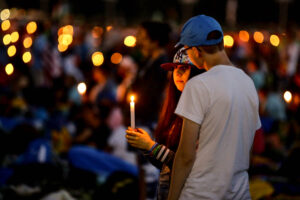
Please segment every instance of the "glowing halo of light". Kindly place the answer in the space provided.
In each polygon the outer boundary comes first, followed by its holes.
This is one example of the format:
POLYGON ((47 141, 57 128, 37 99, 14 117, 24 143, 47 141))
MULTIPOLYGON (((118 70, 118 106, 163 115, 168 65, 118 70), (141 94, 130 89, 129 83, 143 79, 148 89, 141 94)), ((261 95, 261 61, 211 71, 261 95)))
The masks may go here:
POLYGON ((239 33, 239 39, 244 42, 248 42, 250 37, 248 32, 244 30, 241 30, 239 33))
POLYGON ((233 37, 229 35, 225 35, 223 39, 224 43, 224 46, 227 47, 232 47, 234 43, 234 41, 233 37))
POLYGON ((27 37, 23 40, 23 44, 24 48, 30 48, 32 45, 32 38, 28 36, 29 37, 27 37))
POLYGON ((9 45, 11 41, 11 35, 9 34, 5 34, 3 37, 3 44, 5 45, 9 45))
POLYGON ((15 32, 11 33, 11 42, 14 43, 18 41, 19 37, 19 33, 17 31, 13 31, 15 32))
POLYGON ((7 75, 10 75, 14 72, 14 68, 12 64, 10 63, 5 66, 5 71, 7 75))
POLYGON ((13 45, 12 45, 8 47, 7 52, 8 56, 11 57, 15 55, 17 50, 15 46, 13 45))
POLYGON ((114 64, 118 64, 122 61, 122 57, 123 58, 121 54, 117 52, 116 52, 112 54, 111 58, 111 62, 114 64))
POLYGON ((131 35, 126 37, 125 36, 124 43, 125 45, 129 47, 134 47, 136 44, 136 37, 135 37, 131 35))
POLYGON ((36 22, 32 21, 30 22, 26 25, 26 29, 28 34, 32 34, 37 30, 37 26, 36 22))
POLYGON ((8 9, 3 9, 0 14, 0 17, 2 21, 7 20, 10 16, 10 10, 8 9))
POLYGON ((11 24, 9 20, 6 20, 1 23, 1 28, 3 31, 7 31, 11 26, 11 24))
POLYGON ((255 42, 259 43, 263 43, 264 41, 264 37, 263 33, 262 33, 258 31, 256 31, 255 33, 254 31, 253 37, 255 42))
POLYGON ((290 103, 292 100, 292 93, 289 91, 285 91, 283 97, 286 103, 290 103))
POLYGON ((270 43, 274 46, 276 47, 279 46, 280 42, 280 40, 278 36, 274 34, 270 36, 270 43))
POLYGON ((104 60, 104 57, 102 52, 94 52, 92 55, 92 61, 95 66, 99 66, 103 64, 104 60))
POLYGON ((24 63, 29 63, 31 60, 32 56, 30 52, 28 50, 26 53, 25 51, 22 57, 24 63))
POLYGON ((78 84, 77 89, 78 93, 82 95, 86 93, 86 88, 87 90, 86 84, 83 82, 82 82, 78 84))

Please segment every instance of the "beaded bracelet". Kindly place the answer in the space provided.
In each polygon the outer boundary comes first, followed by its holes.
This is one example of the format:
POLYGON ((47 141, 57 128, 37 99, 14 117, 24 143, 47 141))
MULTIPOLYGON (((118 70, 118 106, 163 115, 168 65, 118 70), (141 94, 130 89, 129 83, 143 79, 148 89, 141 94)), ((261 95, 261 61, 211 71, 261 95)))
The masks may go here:
POLYGON ((158 145, 158 146, 154 148, 155 149, 151 152, 151 156, 156 157, 156 155, 159 151, 160 148, 161 150, 161 145, 158 145))
POLYGON ((148 152, 147 150, 147 152, 149 155, 158 144, 156 141, 155 143, 151 148, 148 152))

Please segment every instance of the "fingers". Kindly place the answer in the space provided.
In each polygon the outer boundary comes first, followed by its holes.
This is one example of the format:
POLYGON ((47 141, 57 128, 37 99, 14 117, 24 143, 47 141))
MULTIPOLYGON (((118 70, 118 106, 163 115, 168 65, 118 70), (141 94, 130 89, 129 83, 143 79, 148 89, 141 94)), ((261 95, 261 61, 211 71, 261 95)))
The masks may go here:
POLYGON ((140 128, 137 128, 137 131, 143 134, 148 134, 149 135, 146 131, 140 128))
POLYGON ((136 135, 137 136, 141 135, 141 132, 137 132, 136 128, 134 131, 130 130, 126 130, 126 133, 132 135, 136 135))
POLYGON ((128 130, 133 131, 137 131, 137 128, 133 129, 132 127, 128 127, 128 130))
POLYGON ((136 140, 137 137, 134 135, 126 134, 126 139, 129 140, 136 140))

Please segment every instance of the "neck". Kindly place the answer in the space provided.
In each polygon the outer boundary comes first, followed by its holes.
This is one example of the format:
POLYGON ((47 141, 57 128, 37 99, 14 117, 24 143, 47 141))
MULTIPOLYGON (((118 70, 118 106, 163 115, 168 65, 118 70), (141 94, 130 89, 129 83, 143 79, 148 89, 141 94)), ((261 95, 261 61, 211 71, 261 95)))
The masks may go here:
POLYGON ((217 65, 231 65, 231 66, 233 65, 226 54, 225 50, 221 51, 215 54, 207 54, 205 55, 206 59, 205 57, 206 62, 206 66, 208 70, 212 68, 217 65))

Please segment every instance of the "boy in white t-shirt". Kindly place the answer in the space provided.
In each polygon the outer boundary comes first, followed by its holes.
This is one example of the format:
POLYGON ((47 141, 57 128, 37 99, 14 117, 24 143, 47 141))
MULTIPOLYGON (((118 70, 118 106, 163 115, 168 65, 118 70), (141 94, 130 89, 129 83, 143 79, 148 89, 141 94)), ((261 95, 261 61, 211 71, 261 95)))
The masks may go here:
POLYGON ((253 142, 255 131, 261 127, 258 111, 258 96, 252 80, 241 70, 233 66, 225 52, 223 42, 223 33, 220 25, 214 18, 204 15, 198 15, 187 21, 183 27, 179 44, 184 45, 186 49, 181 53, 187 53, 194 64, 199 68, 204 68, 208 71, 189 80, 184 89, 176 109, 174 112, 183 118, 183 124, 180 142, 175 158, 172 171, 171 187, 169 193, 168 199, 179 199, 183 200, 200 199, 204 199, 219 200, 217 199, 243 200, 250 199, 248 174, 249 160, 251 148, 253 142))

